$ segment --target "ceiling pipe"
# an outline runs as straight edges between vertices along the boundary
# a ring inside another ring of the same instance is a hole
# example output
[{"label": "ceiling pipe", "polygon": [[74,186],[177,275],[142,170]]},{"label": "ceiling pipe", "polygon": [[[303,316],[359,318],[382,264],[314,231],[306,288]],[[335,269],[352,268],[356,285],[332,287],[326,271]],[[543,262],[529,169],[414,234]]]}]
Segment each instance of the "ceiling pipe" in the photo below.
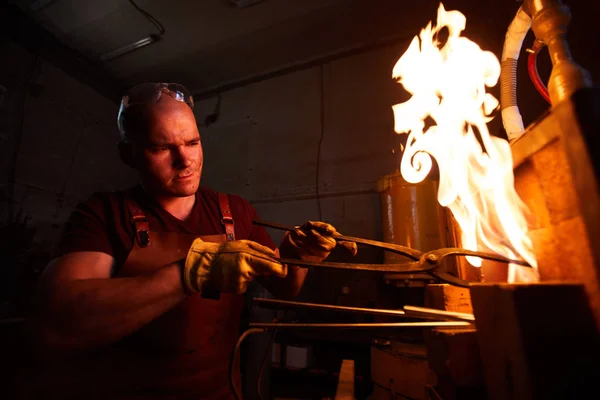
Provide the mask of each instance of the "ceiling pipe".
[{"label": "ceiling pipe", "polygon": [[369,52],[374,50],[391,46],[408,41],[414,36],[411,34],[400,34],[366,43],[363,43],[336,51],[282,66],[274,69],[232,81],[213,87],[198,91],[194,91],[193,95],[195,100],[201,100],[217,96],[224,92],[255,83],[318,66],[334,61],[352,56]]},{"label": "ceiling pipe", "polygon": [[230,3],[235,6],[239,8],[243,8],[248,7],[262,2],[265,0],[230,0]]},{"label": "ceiling pipe", "polygon": [[29,4],[28,8],[34,12],[39,12],[47,8],[57,2],[59,0],[34,0]]}]

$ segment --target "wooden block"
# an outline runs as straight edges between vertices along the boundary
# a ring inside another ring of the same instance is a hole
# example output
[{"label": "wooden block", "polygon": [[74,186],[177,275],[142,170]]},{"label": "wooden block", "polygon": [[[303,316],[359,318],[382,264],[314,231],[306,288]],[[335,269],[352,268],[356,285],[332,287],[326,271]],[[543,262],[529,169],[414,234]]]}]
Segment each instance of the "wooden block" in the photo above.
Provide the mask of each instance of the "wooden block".
[{"label": "wooden block", "polygon": [[427,286],[425,296],[425,307],[433,308],[442,310],[469,313],[473,313],[469,289],[454,286],[446,284],[433,284]]},{"label": "wooden block", "polygon": [[585,228],[583,219],[579,216],[542,229],[530,231],[529,235],[532,240],[538,264],[541,281],[555,281],[582,282],[585,286],[591,308],[596,318],[597,324],[600,328],[600,287],[596,269],[594,265],[594,260]]},{"label": "wooden block", "polygon": [[373,385],[373,389],[372,393],[369,397],[368,400],[389,400],[393,397],[389,389],[387,388],[382,387],[378,385]]},{"label": "wooden block", "polygon": [[482,365],[479,354],[475,329],[446,329],[438,328],[425,332],[425,340],[427,347],[427,355],[429,367],[436,376],[437,385],[431,387],[445,400],[460,400],[481,399],[481,394],[485,392],[485,384],[482,371]]},{"label": "wooden block", "polygon": [[425,388],[429,379],[429,370],[426,358],[413,355],[408,356],[395,353],[389,349],[384,349],[373,346],[371,348],[371,378],[375,384],[388,390],[396,394],[415,399],[424,399],[425,393]]},{"label": "wooden block", "polygon": [[479,351],[475,329],[444,329],[438,328],[425,332],[425,342],[427,346],[427,357],[429,366],[437,376],[439,380],[449,381],[454,387],[465,387],[480,386],[484,384],[483,376]]},{"label": "wooden block", "polygon": [[600,350],[599,337],[583,285],[552,283],[536,284],[473,284],[471,291],[477,328],[477,337],[489,399],[547,399],[584,398],[585,390],[595,390],[595,385],[600,378]]},{"label": "wooden block", "polygon": [[547,228],[529,232],[533,242],[539,267],[540,277],[542,281],[579,281],[584,282],[597,280],[592,257],[586,237],[585,227],[581,218],[577,217]]},{"label": "wooden block", "polygon": [[528,218],[529,233],[538,263],[541,281],[552,280],[584,282],[596,320],[596,324],[600,330],[600,187],[599,180],[600,164],[594,155],[598,146],[598,132],[600,128],[600,90],[596,87],[579,90],[568,99],[555,105],[548,114],[528,128],[525,134],[510,146],[517,166],[515,170],[515,188],[529,209],[531,218]]},{"label": "wooden block", "polygon": [[336,393],[335,400],[354,400],[354,390],[355,368],[355,364],[353,360],[342,360],[342,363],[339,375],[339,379],[337,388]]},{"label": "wooden block", "polygon": [[551,224],[555,224],[562,221],[575,217],[579,214],[579,208],[576,191],[572,181],[571,172],[561,143],[558,140],[551,143],[540,151],[532,156],[531,160],[534,166],[544,198]]},{"label": "wooden block", "polygon": [[401,356],[413,357],[423,359],[427,358],[427,350],[426,346],[421,343],[408,343],[404,341],[397,340],[391,339],[390,341],[391,349],[392,353]]},{"label": "wooden block", "polygon": [[550,225],[550,216],[548,208],[546,204],[543,191],[535,169],[531,160],[527,160],[514,171],[514,183],[517,193],[527,207],[530,213],[526,214],[528,229],[539,229]]}]

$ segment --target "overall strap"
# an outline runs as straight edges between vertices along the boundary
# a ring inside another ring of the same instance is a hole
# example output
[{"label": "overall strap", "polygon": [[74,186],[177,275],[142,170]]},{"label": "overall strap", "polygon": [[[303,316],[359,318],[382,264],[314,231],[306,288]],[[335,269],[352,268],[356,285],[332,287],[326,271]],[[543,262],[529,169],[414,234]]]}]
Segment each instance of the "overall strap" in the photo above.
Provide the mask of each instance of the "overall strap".
[{"label": "overall strap", "polygon": [[130,197],[132,196],[125,196],[125,202],[130,213],[131,217],[131,222],[134,227],[135,233],[135,239],[139,247],[148,247],[150,243],[149,229],[149,225],[146,216],[135,200]]},{"label": "overall strap", "polygon": [[224,193],[218,193],[218,200],[221,213],[221,223],[224,227],[227,241],[235,241],[235,229],[233,217],[230,208],[228,195]]}]

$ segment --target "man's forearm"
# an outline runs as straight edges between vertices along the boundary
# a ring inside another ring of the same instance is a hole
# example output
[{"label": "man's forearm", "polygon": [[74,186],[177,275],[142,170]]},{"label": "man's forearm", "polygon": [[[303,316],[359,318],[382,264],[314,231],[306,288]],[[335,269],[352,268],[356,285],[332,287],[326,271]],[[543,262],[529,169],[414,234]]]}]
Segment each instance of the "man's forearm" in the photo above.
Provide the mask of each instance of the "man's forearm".
[{"label": "man's forearm", "polygon": [[62,349],[88,349],[113,342],[137,330],[184,300],[186,296],[182,287],[180,265],[175,263],[161,268],[149,276],[125,278],[73,280],[52,292],[41,293],[39,326],[43,342],[52,347]]},{"label": "man's forearm", "polygon": [[272,276],[265,282],[260,282],[275,296],[284,299],[293,299],[298,295],[303,285],[308,269],[289,265],[287,276],[283,278]]},{"label": "man's forearm", "polygon": [[288,274],[285,279],[287,288],[288,295],[292,298],[296,297],[300,292],[305,280],[308,270],[309,269],[291,265],[288,268]]}]

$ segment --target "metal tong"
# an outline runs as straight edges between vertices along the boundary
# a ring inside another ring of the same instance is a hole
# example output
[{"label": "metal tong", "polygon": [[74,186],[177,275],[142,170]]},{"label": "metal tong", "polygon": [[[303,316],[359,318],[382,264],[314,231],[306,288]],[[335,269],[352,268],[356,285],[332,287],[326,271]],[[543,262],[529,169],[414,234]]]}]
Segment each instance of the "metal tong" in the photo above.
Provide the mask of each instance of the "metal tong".
[{"label": "metal tong", "polygon": [[[404,256],[413,261],[402,263],[376,264],[342,263],[334,262],[315,262],[281,258],[277,259],[280,263],[308,267],[343,269],[401,274],[427,273],[445,283],[468,288],[471,282],[459,278],[441,270],[442,262],[447,256],[472,256],[490,260],[531,267],[526,261],[512,259],[493,253],[480,252],[459,248],[450,247],[424,252],[405,246],[338,234],[332,235],[336,240],[352,242],[380,249]],[[293,232],[296,228],[261,220],[254,220],[253,224],[260,226]]]}]

